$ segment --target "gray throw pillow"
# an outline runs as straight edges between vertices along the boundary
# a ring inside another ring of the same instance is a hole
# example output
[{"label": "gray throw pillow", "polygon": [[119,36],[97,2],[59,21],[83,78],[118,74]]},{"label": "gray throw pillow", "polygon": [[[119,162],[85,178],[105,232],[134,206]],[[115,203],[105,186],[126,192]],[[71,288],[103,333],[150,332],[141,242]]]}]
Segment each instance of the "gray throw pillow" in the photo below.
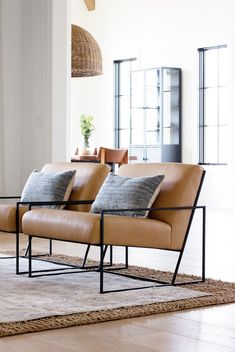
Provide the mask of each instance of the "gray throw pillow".
[{"label": "gray throw pillow", "polygon": [[[120,209],[143,208],[150,208],[157,196],[160,190],[160,184],[164,177],[163,175],[152,176],[136,177],[132,178],[119,176],[114,174],[110,173],[106,179],[97,195],[96,199],[92,205],[91,212],[98,213],[102,210],[109,209]],[[127,211],[123,212],[121,211],[112,213],[112,215],[117,215],[137,217],[147,217],[149,211]]]},{"label": "gray throw pillow", "polygon": [[[46,201],[67,201],[71,193],[74,181],[76,170],[71,170],[63,172],[59,172],[49,171],[42,172],[38,170],[34,170],[29,177],[24,187],[21,198],[21,202]],[[64,208],[65,205],[54,205],[50,206],[46,206],[44,207],[57,208]]]}]

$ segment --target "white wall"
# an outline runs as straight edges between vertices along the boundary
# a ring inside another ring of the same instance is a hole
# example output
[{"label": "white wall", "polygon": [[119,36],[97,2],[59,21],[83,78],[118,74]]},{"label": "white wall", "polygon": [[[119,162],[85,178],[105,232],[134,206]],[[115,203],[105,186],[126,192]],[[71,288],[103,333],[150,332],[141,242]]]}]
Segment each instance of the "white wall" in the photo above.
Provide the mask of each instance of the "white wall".
[{"label": "white wall", "polygon": [[[104,99],[100,100],[100,94],[96,92],[107,91],[104,86],[105,83],[104,76],[82,77],[71,78],[70,85],[71,83],[70,108],[71,117],[70,132],[70,155],[74,154],[77,147],[81,143],[82,139],[80,132],[80,127],[79,123],[81,114],[89,115],[93,115],[95,118],[96,130],[91,139],[91,144],[95,145],[100,144],[100,136],[105,135],[104,130],[109,131],[109,126],[105,122],[104,117],[107,116],[106,108],[110,106],[105,99],[106,103],[103,103]],[[94,12],[89,12],[86,7],[84,1],[71,1],[71,23],[76,24],[87,30],[93,35],[93,30],[89,27],[92,22]],[[95,32],[94,37],[100,45],[100,39]],[[112,121],[112,114],[111,119]]]},{"label": "white wall", "polygon": [[1,137],[3,138],[1,141],[1,163],[2,193],[13,195],[18,194],[21,175],[21,110],[22,108],[21,103],[22,99],[21,82],[22,73],[21,72],[21,4],[12,0],[1,0],[1,27],[2,49],[0,54],[1,56],[1,84],[2,90],[1,99],[2,103],[1,108]]},{"label": "white wall", "polygon": [[[3,111],[3,76],[2,57],[2,31],[0,30],[0,195],[3,191],[4,187],[3,166],[4,168],[4,130]],[[2,17],[1,15],[2,11],[1,0],[0,1],[0,29],[3,29],[2,28]]]},{"label": "white wall", "polygon": [[[113,60],[137,56],[139,68],[166,66],[182,67],[183,75],[182,79],[183,141],[183,162],[197,163],[198,115],[197,105],[198,69],[197,48],[211,45],[228,44],[229,56],[229,72],[231,73],[229,87],[231,97],[229,106],[231,133],[235,135],[234,115],[235,111],[235,102],[234,98],[235,86],[235,41],[235,24],[234,20],[235,4],[234,0],[142,0],[96,0],[96,10],[91,12],[87,11],[85,6],[76,0],[72,0],[71,15],[73,23],[83,26],[93,35],[100,45],[102,51],[104,67],[104,75],[98,79],[90,78],[88,82],[82,78],[75,82],[71,81],[71,128],[77,133],[71,136],[71,146],[76,144],[79,132],[78,119],[81,113],[90,113],[94,115],[97,127],[95,133],[95,139],[97,144],[113,145]],[[230,137],[231,152],[229,166],[220,168],[208,167],[203,196],[203,200],[210,206],[235,207],[235,160],[234,145]]]},{"label": "white wall", "polygon": [[1,15],[0,30],[2,39],[0,57],[0,76],[1,80],[0,97],[1,104],[0,111],[0,172],[0,193],[6,195],[19,194],[29,174],[33,169],[42,167],[46,162],[57,161],[64,161],[70,153],[67,152],[69,109],[68,96],[69,92],[70,72],[69,52],[70,42],[70,0],[0,0]]},{"label": "white wall", "polygon": [[51,43],[52,47],[52,94],[51,98],[52,108],[52,161],[62,161],[69,160],[70,156],[71,156],[69,148],[70,132],[69,128],[70,122],[70,88],[71,66],[71,42],[70,1],[58,0],[53,0],[52,6],[52,39]]},{"label": "white wall", "polygon": [[51,49],[51,18],[50,1],[46,0],[37,1],[27,0],[21,1],[22,20],[21,24],[22,28],[21,36],[22,40],[21,49],[22,61],[21,68],[22,80],[21,78],[22,106],[22,144],[21,153],[22,171],[21,178],[23,183],[33,168],[39,168],[47,161],[51,161],[51,135],[52,131],[51,110]]}]

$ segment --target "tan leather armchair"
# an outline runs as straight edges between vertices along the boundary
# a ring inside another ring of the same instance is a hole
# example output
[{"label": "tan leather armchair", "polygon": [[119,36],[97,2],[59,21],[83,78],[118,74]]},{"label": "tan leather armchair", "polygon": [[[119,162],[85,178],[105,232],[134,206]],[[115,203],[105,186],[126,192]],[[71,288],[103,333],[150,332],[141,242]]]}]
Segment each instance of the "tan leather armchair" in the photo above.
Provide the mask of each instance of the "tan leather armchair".
[{"label": "tan leather armchair", "polygon": [[[104,293],[103,280],[104,267],[103,258],[103,250],[105,245],[132,247],[137,247],[152,248],[173,251],[177,252],[179,255],[174,273],[171,281],[163,284],[168,284],[176,285],[176,279],[195,210],[199,208],[203,212],[202,243],[202,279],[199,281],[204,281],[205,277],[205,252],[204,248],[205,240],[205,207],[198,207],[197,204],[205,173],[202,167],[197,165],[174,163],[161,163],[145,164],[126,164],[121,166],[117,171],[118,175],[130,177],[145,176],[152,176],[160,174],[165,176],[161,186],[160,192],[153,205],[147,218],[140,218],[120,216],[116,216],[114,211],[103,211],[99,214],[92,213],[49,209],[35,209],[26,213],[23,217],[23,232],[28,235],[30,239],[34,236],[61,240],[87,244],[94,244],[100,247],[100,292]],[[32,271],[29,275],[33,275]]]},{"label": "tan leather armchair", "polygon": [[128,149],[124,149],[100,147],[97,152],[97,148],[94,149],[94,151],[93,155],[79,155],[79,150],[77,147],[75,154],[71,159],[71,161],[76,162],[98,162],[104,164],[108,164],[112,167],[112,171],[116,170],[115,169],[115,167],[116,163],[119,167],[124,164],[127,164],[129,159],[128,154]]},{"label": "tan leather armchair", "polygon": [[[47,163],[42,169],[42,171],[60,171],[77,170],[72,191],[70,196],[69,201],[90,200],[94,200],[103,182],[110,171],[110,167],[106,165],[87,163],[80,163],[63,162],[59,163]],[[0,204],[0,231],[5,232],[14,233],[22,231],[22,217],[25,212],[28,211],[28,206],[17,206],[20,201],[20,196],[16,197],[2,197],[2,199],[8,198],[12,198],[17,201],[13,204]],[[87,212],[90,210],[91,204],[74,204],[66,206],[66,209]],[[19,211],[19,217],[16,221],[17,213],[17,207]]]}]

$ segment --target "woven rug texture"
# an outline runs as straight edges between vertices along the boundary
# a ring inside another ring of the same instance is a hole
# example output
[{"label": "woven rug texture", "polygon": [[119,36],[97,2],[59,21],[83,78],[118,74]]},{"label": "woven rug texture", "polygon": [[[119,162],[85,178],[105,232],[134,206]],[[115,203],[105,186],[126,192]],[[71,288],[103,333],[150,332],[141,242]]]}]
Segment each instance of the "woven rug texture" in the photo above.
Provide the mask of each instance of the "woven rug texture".
[{"label": "woven rug texture", "polygon": [[[151,299],[141,302],[136,302],[136,298],[132,297],[138,297],[138,292],[149,292],[149,299],[152,293],[146,289],[135,291],[135,296],[128,297],[128,305],[120,304],[113,307],[108,304],[96,310],[84,311],[76,312],[69,314],[60,313],[50,316],[35,318],[35,316],[26,320],[10,321],[5,321],[3,315],[0,321],[0,337],[46,330],[66,327],[83,325],[142,316],[150,315],[208,306],[235,302],[235,283],[224,282],[218,280],[208,279],[203,283],[184,285],[188,290],[179,287],[179,296],[175,297],[175,292],[171,292],[172,296],[164,298],[164,292],[162,301]],[[170,279],[173,273],[133,266],[131,266],[127,269],[121,271],[132,275],[141,276],[165,281]],[[74,264],[81,264],[80,258],[58,255],[54,255],[47,258],[63,263]],[[180,281],[197,280],[198,277],[181,274],[177,277]],[[26,278],[31,282],[35,283],[43,278]],[[124,292],[115,293],[117,302]],[[71,276],[83,275],[84,274],[73,274],[59,276],[61,277]],[[33,296],[35,300],[40,298],[40,292],[38,292],[38,297]],[[157,292],[162,288],[155,288],[156,296],[158,296]],[[96,262],[90,261],[89,264],[92,265]],[[4,259],[5,264],[9,259]],[[97,292],[97,297],[102,296]],[[105,296],[113,294],[107,293]],[[117,284],[123,284],[122,281]],[[186,290],[186,296],[183,295]],[[182,297],[180,290],[183,292]],[[170,289],[168,294],[170,296]],[[175,290],[176,288],[170,288]],[[187,296],[187,290],[189,295]]]}]

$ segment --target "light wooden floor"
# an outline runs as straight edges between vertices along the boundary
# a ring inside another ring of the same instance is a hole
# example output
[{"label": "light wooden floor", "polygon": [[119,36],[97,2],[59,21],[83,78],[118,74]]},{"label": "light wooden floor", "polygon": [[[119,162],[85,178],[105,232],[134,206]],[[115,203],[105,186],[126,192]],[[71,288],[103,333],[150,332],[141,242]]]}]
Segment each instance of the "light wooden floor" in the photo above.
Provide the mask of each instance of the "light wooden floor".
[{"label": "light wooden floor", "polygon": [[[0,352],[26,351],[39,352],[57,351],[96,352],[100,351],[123,352],[127,351],[140,352],[148,352],[153,351],[166,352],[228,352],[235,351],[235,304],[214,307],[197,309],[153,316],[128,319],[120,321],[103,323],[87,326],[75,327],[9,337],[0,339]],[[235,241],[233,221],[235,213],[230,211],[209,210],[207,220],[207,277],[231,281],[235,281]],[[146,250],[139,250],[135,249],[130,252],[130,262],[134,264],[162,269],[171,270],[175,257],[174,253]],[[200,216],[197,216],[194,223],[190,240],[186,251],[181,272],[199,274],[200,250]],[[54,246],[54,252],[75,255],[81,255],[84,251],[84,247],[56,242]],[[14,236],[0,233],[0,250],[14,249]],[[116,250],[115,259],[120,262],[122,256],[122,249]],[[45,249],[47,245],[45,241],[37,241],[35,245]],[[90,255],[94,258],[97,256],[97,252],[95,248]],[[23,246],[26,239],[22,239]]]}]

